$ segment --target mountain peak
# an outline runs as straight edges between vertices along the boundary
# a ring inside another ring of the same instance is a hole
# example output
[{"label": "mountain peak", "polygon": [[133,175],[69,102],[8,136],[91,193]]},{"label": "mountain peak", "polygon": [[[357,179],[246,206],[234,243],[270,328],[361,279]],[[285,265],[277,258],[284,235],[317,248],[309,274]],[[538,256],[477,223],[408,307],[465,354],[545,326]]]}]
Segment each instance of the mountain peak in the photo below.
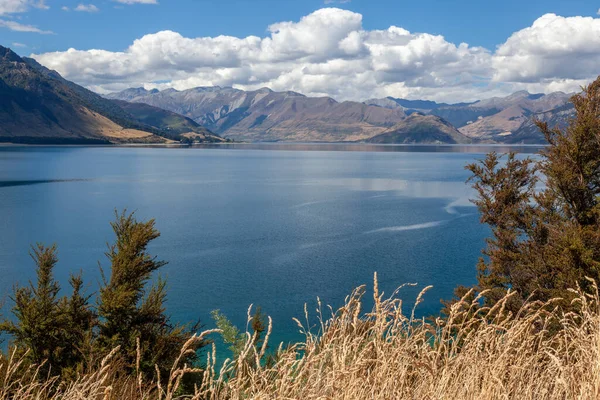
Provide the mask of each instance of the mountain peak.
[{"label": "mountain peak", "polygon": [[16,62],[22,62],[23,60],[15,53],[9,48],[4,47],[0,45],[0,59],[1,61]]},{"label": "mountain peak", "polygon": [[[186,91],[202,93],[207,92],[215,92],[225,89],[219,86],[198,86],[200,87],[196,87],[189,89],[186,90]],[[172,92],[177,92],[177,90],[170,88],[169,90]]]},{"label": "mountain peak", "polygon": [[267,87],[263,87],[259,89],[258,88],[257,92],[262,93],[270,93],[274,92],[269,88]]},{"label": "mountain peak", "polygon": [[506,97],[509,98],[527,97],[531,94],[527,91],[525,90],[521,90],[516,92]]},{"label": "mountain peak", "polygon": [[428,100],[409,100],[400,98],[388,97],[386,98],[395,102],[399,105],[406,109],[413,109],[432,110],[437,108],[448,105],[444,103],[438,103],[434,101]]},{"label": "mountain peak", "polygon": [[531,100],[536,100],[540,98],[545,96],[545,94],[541,93],[529,93],[529,92],[525,90],[521,90],[521,91],[514,92],[514,93],[506,97],[505,100],[517,100],[515,99],[525,98]]},{"label": "mountain peak", "polygon": [[367,140],[367,142],[384,144],[389,143],[401,143],[406,144],[421,143],[440,144],[444,143],[457,144],[471,143],[470,139],[459,132],[456,128],[440,117],[431,114],[427,115],[419,112],[415,112],[386,131]]}]

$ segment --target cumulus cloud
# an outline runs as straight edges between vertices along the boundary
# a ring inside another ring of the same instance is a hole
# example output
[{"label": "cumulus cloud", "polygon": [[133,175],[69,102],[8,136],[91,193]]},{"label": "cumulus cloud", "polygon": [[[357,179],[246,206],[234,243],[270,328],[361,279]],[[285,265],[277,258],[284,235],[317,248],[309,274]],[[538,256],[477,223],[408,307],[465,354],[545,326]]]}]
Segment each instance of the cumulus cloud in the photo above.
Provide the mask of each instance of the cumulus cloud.
[{"label": "cumulus cloud", "polygon": [[[70,49],[66,51],[33,55],[39,62],[73,80],[94,90],[105,92],[140,86],[163,89],[171,87],[181,90],[197,86],[233,86],[245,89],[255,89],[266,86],[276,90],[293,90],[314,96],[327,95],[341,100],[388,96],[433,99],[443,101],[465,101],[495,95],[504,95],[519,89],[539,91],[576,89],[578,84],[594,74],[600,52],[600,31],[596,31],[600,19],[546,15],[536,21],[531,27],[515,33],[493,53],[484,48],[448,42],[443,36],[424,33],[413,33],[395,26],[380,30],[365,30],[362,25],[362,14],[336,8],[323,8],[300,19],[272,24],[264,37],[250,36],[242,38],[227,36],[189,38],[172,31],[163,31],[142,36],[121,52]],[[584,58],[582,64],[572,63],[574,55]]]},{"label": "cumulus cloud", "polygon": [[80,4],[75,8],[73,9],[75,10],[73,11],[94,13],[99,11],[99,8],[93,4]]},{"label": "cumulus cloud", "polygon": [[9,29],[13,31],[22,32],[27,32],[43,34],[53,34],[53,32],[51,31],[42,30],[34,26],[30,25],[22,24],[15,21],[9,20],[4,20],[0,19],[0,28],[5,28]]},{"label": "cumulus cloud", "polygon": [[600,19],[589,17],[564,17],[553,14],[546,14],[538,19],[529,27],[512,34],[505,43],[499,46],[493,58],[493,64],[495,69],[494,80],[498,81],[521,82],[528,83],[561,81],[565,82],[591,79],[600,73]]}]

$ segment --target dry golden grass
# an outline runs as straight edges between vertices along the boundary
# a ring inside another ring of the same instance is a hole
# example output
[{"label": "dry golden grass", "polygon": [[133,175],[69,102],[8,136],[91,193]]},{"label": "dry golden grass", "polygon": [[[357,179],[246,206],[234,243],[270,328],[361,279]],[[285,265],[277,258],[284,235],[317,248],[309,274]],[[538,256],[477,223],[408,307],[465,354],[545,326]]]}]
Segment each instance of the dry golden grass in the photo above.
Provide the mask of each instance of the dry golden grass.
[{"label": "dry golden grass", "polygon": [[152,133],[146,132],[140,130],[124,128],[107,118],[84,107],[81,108],[82,113],[86,119],[89,127],[94,130],[96,134],[109,138],[126,140],[129,139],[135,139],[148,138],[154,136]]},{"label": "dry golden grass", "polygon": [[[196,388],[196,394],[177,398],[182,376],[194,370],[176,363],[167,384],[160,385],[137,378],[118,379],[118,364],[111,363],[118,350],[106,357],[98,371],[81,377],[74,383],[65,386],[55,381],[40,383],[33,371],[18,379],[14,378],[19,362],[13,359],[0,361],[0,400],[17,399],[63,400],[100,399],[420,399],[600,399],[600,321],[599,296],[575,292],[580,311],[576,314],[564,314],[550,302],[546,304],[527,304],[517,316],[509,315],[503,308],[503,302],[474,316],[472,312],[477,303],[460,302],[454,305],[447,320],[426,321],[414,319],[414,308],[408,316],[402,312],[402,302],[394,297],[384,300],[378,291],[375,278],[374,293],[375,306],[371,312],[361,313],[364,287],[357,288],[347,299],[345,306],[327,318],[318,310],[320,325],[314,334],[297,321],[307,339],[288,348],[278,347],[275,364],[267,366],[261,360],[265,353],[266,344],[256,348],[249,334],[247,345],[238,359],[225,361],[224,366],[216,366],[216,348],[208,356],[202,387]],[[195,340],[201,340],[215,331],[208,331],[191,339],[182,350],[183,355]],[[422,300],[423,291],[417,300],[417,304]]]}]

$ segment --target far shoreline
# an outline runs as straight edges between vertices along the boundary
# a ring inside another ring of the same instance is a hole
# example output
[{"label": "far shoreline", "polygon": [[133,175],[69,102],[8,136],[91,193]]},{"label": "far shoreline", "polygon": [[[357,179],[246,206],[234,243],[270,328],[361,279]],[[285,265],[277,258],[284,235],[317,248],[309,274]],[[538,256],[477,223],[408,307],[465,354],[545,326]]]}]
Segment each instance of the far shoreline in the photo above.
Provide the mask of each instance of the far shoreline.
[{"label": "far shoreline", "polygon": [[395,152],[399,153],[406,152],[417,152],[430,153],[435,152],[458,153],[486,153],[494,151],[501,153],[515,152],[517,153],[534,154],[548,146],[543,144],[501,144],[497,143],[483,144],[377,144],[350,142],[346,143],[342,142],[235,142],[233,143],[197,143],[191,144],[169,143],[133,143],[111,144],[32,144],[10,143],[0,143],[0,148],[16,147],[33,148],[37,147],[84,148],[150,148],[211,150],[225,149],[234,150],[293,151],[337,151],[360,152]]}]

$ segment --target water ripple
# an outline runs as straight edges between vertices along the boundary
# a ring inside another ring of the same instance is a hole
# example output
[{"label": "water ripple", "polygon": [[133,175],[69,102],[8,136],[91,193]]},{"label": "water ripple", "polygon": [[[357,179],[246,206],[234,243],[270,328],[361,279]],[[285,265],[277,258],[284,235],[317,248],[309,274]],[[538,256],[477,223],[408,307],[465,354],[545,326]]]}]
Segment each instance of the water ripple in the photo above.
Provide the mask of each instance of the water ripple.
[{"label": "water ripple", "polygon": [[417,230],[431,228],[439,226],[447,222],[449,222],[445,220],[440,221],[436,221],[418,224],[410,225],[406,225],[386,227],[373,230],[364,233],[368,234],[383,232],[397,232],[404,231]]}]

